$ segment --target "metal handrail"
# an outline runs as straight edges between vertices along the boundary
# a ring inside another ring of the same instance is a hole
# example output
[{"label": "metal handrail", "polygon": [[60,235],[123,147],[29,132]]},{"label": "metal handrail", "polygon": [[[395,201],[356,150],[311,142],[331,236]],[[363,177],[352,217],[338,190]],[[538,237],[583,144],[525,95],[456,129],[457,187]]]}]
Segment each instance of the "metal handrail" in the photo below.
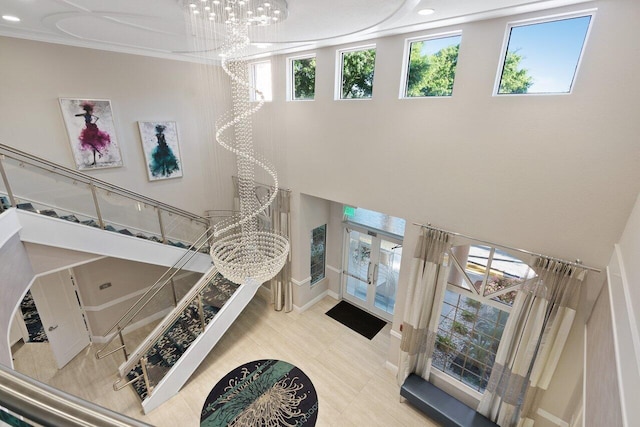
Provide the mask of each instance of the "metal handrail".
[{"label": "metal handrail", "polygon": [[24,375],[0,364],[0,406],[31,421],[40,425],[59,427],[91,426],[102,427],[152,427],[148,424],[134,419],[69,394]]},{"label": "metal handrail", "polygon": [[218,274],[218,270],[214,267],[209,272],[200,279],[200,284],[192,287],[170,314],[165,317],[159,325],[146,338],[131,355],[129,359],[122,364],[119,368],[120,373],[127,373],[131,371],[140,360],[167,331],[174,323],[182,313],[199,295],[204,288],[209,285],[212,279]]},{"label": "metal handrail", "polygon": [[[119,335],[122,341],[121,333],[146,306],[150,302],[154,299],[157,294],[164,289],[164,288],[177,274],[205,245],[209,243],[209,237],[212,229],[208,228],[188,249],[173,266],[166,270],[163,274],[121,317],[105,334],[107,337],[112,331],[118,330],[118,334],[113,334],[108,340],[100,349],[96,351],[96,358],[101,359],[121,349],[125,348],[124,343],[119,347],[103,354],[106,349],[114,340]],[[131,316],[130,314],[137,308],[137,310]],[[128,357],[125,350],[125,358],[129,358]],[[121,325],[121,324],[127,318],[129,319]],[[168,274],[170,276],[165,279]],[[138,306],[142,301],[142,305]],[[162,282],[160,286],[157,285]]]},{"label": "metal handrail", "polygon": [[0,154],[32,165],[41,169],[85,183],[126,197],[183,217],[202,223],[204,225],[209,226],[209,222],[206,218],[150,198],[130,190],[115,185],[99,179],[38,157],[34,155],[0,143]]}]

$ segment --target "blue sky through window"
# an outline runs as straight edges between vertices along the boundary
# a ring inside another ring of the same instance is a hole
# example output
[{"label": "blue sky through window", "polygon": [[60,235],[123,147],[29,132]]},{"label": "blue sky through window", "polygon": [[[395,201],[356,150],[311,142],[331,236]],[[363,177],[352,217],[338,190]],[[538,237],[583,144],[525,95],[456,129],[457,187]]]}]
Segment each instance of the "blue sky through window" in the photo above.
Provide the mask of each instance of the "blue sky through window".
[{"label": "blue sky through window", "polygon": [[436,53],[445,48],[450,46],[454,46],[460,44],[461,36],[457,35],[455,36],[424,40],[421,51],[422,56],[431,55]]},{"label": "blue sky through window", "polygon": [[527,69],[529,75],[533,76],[533,84],[526,93],[566,93],[570,91],[586,36],[591,16],[585,16],[522,26],[512,27],[507,52],[515,52],[523,57],[518,69]]}]

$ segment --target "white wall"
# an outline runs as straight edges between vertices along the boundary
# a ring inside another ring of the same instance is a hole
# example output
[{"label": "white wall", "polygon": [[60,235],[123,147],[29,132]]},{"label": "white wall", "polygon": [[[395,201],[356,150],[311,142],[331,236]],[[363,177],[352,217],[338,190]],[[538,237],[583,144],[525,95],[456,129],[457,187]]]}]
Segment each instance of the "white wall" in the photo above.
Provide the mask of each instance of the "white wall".
[{"label": "white wall", "polygon": [[[58,101],[59,97],[98,99],[111,99],[117,135],[124,163],[124,167],[90,171],[90,175],[197,214],[203,214],[205,209],[230,209],[232,200],[230,176],[235,168],[233,157],[217,147],[212,138],[213,120],[225,109],[229,101],[227,91],[209,91],[209,83],[197,78],[204,72],[205,66],[181,62],[0,37],[0,81],[4,82],[0,105],[0,142],[63,165],[75,169],[68,139]],[[148,182],[137,121],[177,121],[184,176],[179,179]],[[216,66],[208,71],[217,90],[226,80]]]},{"label": "white wall", "polygon": [[[640,418],[640,408],[637,404],[637,397],[640,390],[640,295],[638,289],[640,285],[640,270],[637,265],[637,261],[640,256],[640,197],[630,216],[619,243],[615,247],[607,271],[608,278],[607,299],[610,303],[609,318],[602,319],[597,321],[590,320],[589,325],[607,332],[613,340],[615,347],[615,362],[613,366],[617,366],[617,381],[622,409],[622,415],[626,425],[633,425],[636,420]],[[599,353],[587,349],[586,360],[597,359]],[[597,396],[591,399],[587,391],[587,404],[597,400]]]},{"label": "white wall", "polygon": [[[280,150],[286,153],[286,186],[302,193],[379,211],[412,221],[425,222],[485,239],[569,259],[581,258],[585,263],[604,267],[640,188],[640,147],[636,142],[640,122],[634,118],[640,102],[635,89],[640,60],[634,37],[640,4],[626,0],[615,2],[593,2],[598,10],[572,95],[549,96],[491,96],[507,22],[544,14],[529,15],[464,24],[438,31],[462,30],[463,34],[453,98],[398,100],[405,38],[434,31],[378,39],[373,99],[366,101],[333,101],[336,53],[334,48],[317,49],[316,101],[310,102],[285,102],[285,73],[276,73],[276,91],[268,112],[280,125],[284,140]],[[276,59],[276,67],[284,70],[285,56]],[[617,67],[613,78],[611,64],[618,64],[623,57],[625,66]]]}]

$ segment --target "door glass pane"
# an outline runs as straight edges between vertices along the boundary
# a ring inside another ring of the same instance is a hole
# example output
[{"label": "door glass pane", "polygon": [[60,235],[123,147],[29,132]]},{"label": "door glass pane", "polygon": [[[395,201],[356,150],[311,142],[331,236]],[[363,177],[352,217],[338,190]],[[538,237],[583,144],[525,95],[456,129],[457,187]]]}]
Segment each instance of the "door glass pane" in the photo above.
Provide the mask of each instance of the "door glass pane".
[{"label": "door glass pane", "polygon": [[368,235],[353,230],[349,232],[349,250],[347,272],[347,293],[364,301],[366,301],[367,286],[371,252],[372,237]]},{"label": "door glass pane", "polygon": [[393,315],[395,303],[395,298],[399,274],[402,251],[402,246],[382,239],[380,250],[380,258],[376,275],[376,290],[374,303],[376,307]]}]

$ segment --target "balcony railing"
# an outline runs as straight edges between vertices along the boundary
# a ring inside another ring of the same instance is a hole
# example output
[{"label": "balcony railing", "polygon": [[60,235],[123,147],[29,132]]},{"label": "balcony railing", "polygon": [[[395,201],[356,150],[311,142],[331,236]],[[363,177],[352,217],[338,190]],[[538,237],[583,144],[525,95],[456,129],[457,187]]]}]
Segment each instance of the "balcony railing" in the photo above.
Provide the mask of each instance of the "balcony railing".
[{"label": "balcony railing", "polygon": [[209,219],[158,201],[134,192],[8,146],[0,143],[0,210],[14,207],[83,224],[180,247],[187,247],[209,228]]}]

